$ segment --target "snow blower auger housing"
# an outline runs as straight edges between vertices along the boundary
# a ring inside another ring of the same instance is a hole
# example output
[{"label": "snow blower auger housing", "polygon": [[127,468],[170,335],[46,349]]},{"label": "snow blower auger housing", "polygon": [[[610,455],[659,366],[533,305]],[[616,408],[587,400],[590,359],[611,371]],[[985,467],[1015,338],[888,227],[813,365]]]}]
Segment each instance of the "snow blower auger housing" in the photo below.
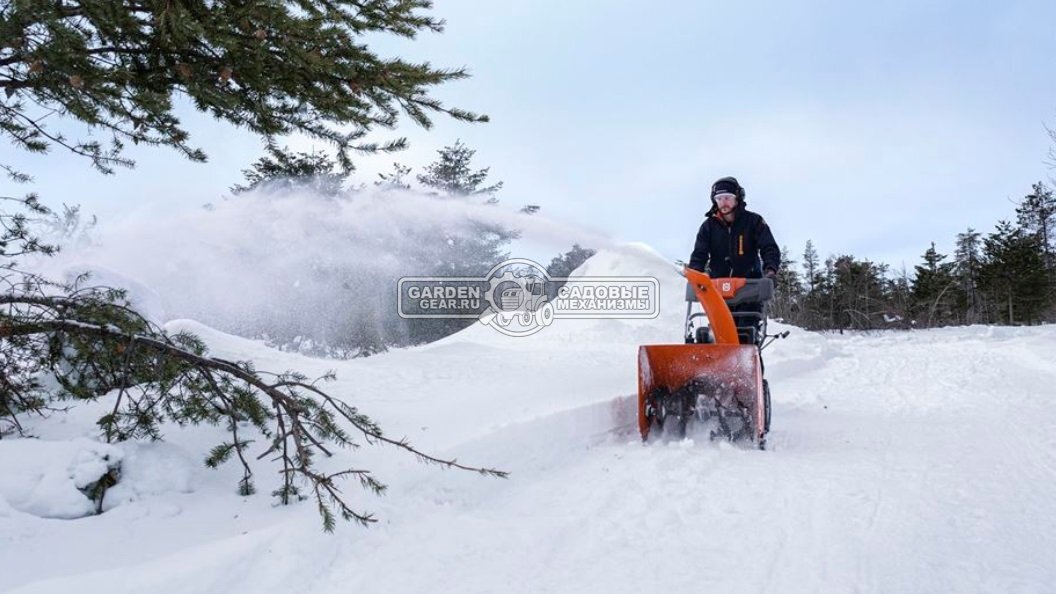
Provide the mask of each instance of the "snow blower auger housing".
[{"label": "snow blower auger housing", "polygon": [[[710,278],[707,274],[687,268],[682,271],[688,282],[686,296],[687,306],[684,344],[651,345],[640,346],[638,356],[638,424],[643,441],[654,431],[666,432],[672,430],[684,437],[689,422],[713,423],[711,438],[720,437],[734,441],[749,440],[763,450],[769,428],[770,408],[768,383],[764,380],[761,355],[766,335],[766,305],[773,295],[772,279]],[[749,311],[731,311],[731,306],[758,304]],[[699,304],[703,311],[694,312],[694,304]]]}]

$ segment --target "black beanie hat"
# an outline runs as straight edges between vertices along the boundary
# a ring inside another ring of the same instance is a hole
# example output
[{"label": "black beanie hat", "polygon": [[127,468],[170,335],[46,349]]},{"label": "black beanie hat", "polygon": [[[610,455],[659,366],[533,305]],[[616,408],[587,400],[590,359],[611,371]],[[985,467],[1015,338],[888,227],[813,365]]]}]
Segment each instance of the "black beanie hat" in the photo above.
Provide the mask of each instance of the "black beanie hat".
[{"label": "black beanie hat", "polygon": [[710,216],[718,212],[718,208],[715,202],[715,196],[726,193],[735,194],[738,198],[738,203],[735,209],[742,210],[745,208],[745,190],[734,177],[722,177],[714,183],[711,190],[711,206],[706,214]]},{"label": "black beanie hat", "polygon": [[711,189],[711,195],[712,199],[719,194],[734,194],[738,199],[743,201],[744,197],[744,189],[734,177],[724,177],[717,180],[713,185]]}]

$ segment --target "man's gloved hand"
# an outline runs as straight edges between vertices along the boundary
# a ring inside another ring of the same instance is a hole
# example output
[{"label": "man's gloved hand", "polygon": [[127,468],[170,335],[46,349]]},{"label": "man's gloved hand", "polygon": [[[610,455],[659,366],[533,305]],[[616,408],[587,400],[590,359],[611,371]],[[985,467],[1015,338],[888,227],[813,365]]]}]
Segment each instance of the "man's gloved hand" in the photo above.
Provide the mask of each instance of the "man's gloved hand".
[{"label": "man's gloved hand", "polygon": [[765,270],[764,275],[767,278],[773,279],[775,278],[777,273],[774,269],[769,268]]}]

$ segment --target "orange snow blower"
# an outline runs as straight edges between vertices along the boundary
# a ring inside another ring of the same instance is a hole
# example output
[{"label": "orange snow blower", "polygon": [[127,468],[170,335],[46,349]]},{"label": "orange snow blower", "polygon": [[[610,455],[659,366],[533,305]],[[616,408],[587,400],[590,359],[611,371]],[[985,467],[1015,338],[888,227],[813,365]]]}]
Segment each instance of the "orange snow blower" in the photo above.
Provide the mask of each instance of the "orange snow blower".
[{"label": "orange snow blower", "polygon": [[[686,294],[685,344],[647,345],[638,348],[638,425],[643,440],[656,430],[666,434],[672,430],[684,437],[689,422],[712,423],[711,438],[722,437],[733,441],[748,440],[763,450],[770,419],[769,385],[763,377],[761,351],[768,343],[765,339],[785,338],[787,332],[773,336],[766,335],[766,303],[774,296],[772,279],[711,278],[706,274],[686,267],[682,271],[688,282]],[[731,312],[731,306],[755,304],[750,307]],[[703,311],[694,312],[694,304],[698,304]]]}]

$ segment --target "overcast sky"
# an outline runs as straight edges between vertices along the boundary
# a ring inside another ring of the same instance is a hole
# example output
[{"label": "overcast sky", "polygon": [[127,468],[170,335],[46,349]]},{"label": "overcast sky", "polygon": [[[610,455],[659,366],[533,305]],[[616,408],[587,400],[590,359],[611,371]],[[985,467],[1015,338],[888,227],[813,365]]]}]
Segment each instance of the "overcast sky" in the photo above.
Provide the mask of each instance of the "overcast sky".
[{"label": "overcast sky", "polygon": [[[988,232],[999,218],[1013,217],[1012,202],[1053,172],[1045,162],[1052,143],[1044,126],[1056,127],[1056,2],[891,1],[871,3],[819,0],[785,3],[770,2],[505,0],[501,2],[437,0],[434,13],[449,22],[445,34],[377,44],[385,52],[471,70],[473,78],[440,88],[436,95],[449,104],[489,114],[493,122],[479,126],[441,120],[428,132],[407,125],[398,131],[412,140],[409,152],[361,160],[360,172],[366,181],[396,160],[416,167],[433,160],[437,148],[461,138],[506,186],[498,197],[508,204],[538,203],[550,216],[598,228],[622,240],[647,242],[672,259],[687,257],[707,204],[709,184],[717,177],[735,174],[747,189],[749,208],[765,215],[779,241],[799,257],[806,239],[813,239],[822,255],[845,253],[911,267],[931,240],[948,252],[955,234],[970,226]],[[188,164],[172,151],[137,149],[138,168],[105,178],[79,160],[57,152],[47,159],[17,155],[8,144],[2,157],[36,176],[35,188],[49,204],[80,202],[106,220],[146,205],[163,210],[198,205],[220,197],[262,150],[254,137],[188,113],[192,136],[210,155],[209,165]]]}]

